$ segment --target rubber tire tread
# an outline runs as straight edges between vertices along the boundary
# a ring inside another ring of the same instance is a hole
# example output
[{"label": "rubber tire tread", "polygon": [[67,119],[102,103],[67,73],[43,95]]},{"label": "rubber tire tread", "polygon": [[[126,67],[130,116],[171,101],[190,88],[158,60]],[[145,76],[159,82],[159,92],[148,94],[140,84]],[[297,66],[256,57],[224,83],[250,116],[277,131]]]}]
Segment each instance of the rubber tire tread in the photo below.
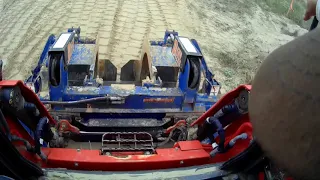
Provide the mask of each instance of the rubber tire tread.
[{"label": "rubber tire tread", "polygon": [[190,71],[189,78],[191,77],[190,74],[193,73],[193,76],[190,84],[190,78],[188,82],[188,87],[191,89],[195,89],[199,83],[200,79],[200,66],[197,65],[193,60],[189,60],[190,67]]}]

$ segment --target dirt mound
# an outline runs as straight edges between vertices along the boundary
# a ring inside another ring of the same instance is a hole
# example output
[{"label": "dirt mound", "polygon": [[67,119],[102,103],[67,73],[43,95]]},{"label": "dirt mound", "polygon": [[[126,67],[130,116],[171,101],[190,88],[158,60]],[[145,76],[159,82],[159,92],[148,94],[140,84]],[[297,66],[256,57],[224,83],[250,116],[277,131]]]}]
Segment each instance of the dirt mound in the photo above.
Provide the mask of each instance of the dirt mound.
[{"label": "dirt mound", "polygon": [[[99,46],[99,58],[109,59],[118,67],[123,66],[128,60],[138,58],[144,38],[158,39],[163,37],[165,29],[174,29],[184,36],[188,36],[198,40],[209,65],[216,75],[217,79],[223,84],[225,91],[239,84],[249,80],[260,63],[267,54],[277,47],[291,40],[296,36],[307,32],[287,19],[262,10],[254,2],[248,1],[214,0],[215,1],[200,0],[196,1],[188,0],[82,0],[75,1],[67,0],[45,0],[39,1],[25,0],[23,1],[10,1],[0,12],[0,58],[5,60],[5,78],[10,79],[25,79],[30,73],[31,68],[35,66],[42,51],[44,45],[49,35],[53,34],[57,35],[70,27],[76,27],[80,26],[82,31],[81,36],[95,37],[98,33],[100,37]],[[8,2],[7,0],[1,2]]]},{"label": "dirt mound", "polygon": [[224,86],[223,90],[229,90],[242,83],[248,83],[252,78],[256,70],[265,57],[267,55],[276,48],[295,38],[295,36],[302,35],[308,31],[300,27],[287,18],[265,11],[252,1],[242,1],[220,0],[213,1],[199,0],[196,4],[189,0],[190,11],[192,14],[192,21],[197,23],[197,27],[194,31],[193,37],[199,40],[205,56],[210,66],[216,75],[216,77]]}]

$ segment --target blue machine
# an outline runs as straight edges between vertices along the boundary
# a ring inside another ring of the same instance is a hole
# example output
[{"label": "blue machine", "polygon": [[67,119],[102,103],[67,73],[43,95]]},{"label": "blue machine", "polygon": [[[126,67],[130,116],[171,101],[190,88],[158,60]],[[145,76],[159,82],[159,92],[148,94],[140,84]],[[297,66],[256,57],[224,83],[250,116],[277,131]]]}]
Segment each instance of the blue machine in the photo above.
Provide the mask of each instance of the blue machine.
[{"label": "blue machine", "polygon": [[[148,127],[164,125],[169,113],[174,115],[181,114],[203,113],[215,103],[221,86],[213,77],[214,76],[208,67],[196,40],[180,36],[174,31],[166,31],[163,41],[146,41],[143,47],[143,52],[140,60],[131,60],[121,68],[120,78],[117,69],[110,60],[102,60],[98,58],[98,39],[90,40],[80,38],[80,28],[71,28],[57,38],[51,35],[47,42],[39,61],[38,66],[32,71],[32,75],[24,82],[38,93],[43,104],[50,104],[50,111],[53,115],[65,113],[68,117],[72,116],[77,123],[81,130],[92,131],[105,131],[104,127],[111,127],[118,126],[121,121],[128,126],[129,122],[138,126],[146,126],[145,122],[149,122]],[[48,95],[42,97],[39,93],[47,90],[42,84],[48,84]],[[93,129],[88,128],[90,125]]]}]

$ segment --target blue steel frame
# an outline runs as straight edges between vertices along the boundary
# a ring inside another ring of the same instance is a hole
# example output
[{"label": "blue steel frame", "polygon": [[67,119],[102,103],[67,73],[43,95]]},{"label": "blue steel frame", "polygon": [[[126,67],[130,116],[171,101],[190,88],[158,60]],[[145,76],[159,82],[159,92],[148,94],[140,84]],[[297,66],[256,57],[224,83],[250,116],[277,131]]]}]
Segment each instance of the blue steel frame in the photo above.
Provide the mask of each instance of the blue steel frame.
[{"label": "blue steel frame", "polygon": [[[169,109],[180,112],[203,112],[210,108],[217,100],[216,96],[211,94],[212,88],[215,85],[220,85],[217,81],[213,79],[213,75],[208,68],[204,58],[200,60],[201,72],[205,74],[205,78],[208,83],[205,83],[205,93],[203,94],[198,93],[198,89],[188,89],[188,79],[190,71],[190,66],[189,61],[187,61],[183,72],[179,73],[178,81],[179,87],[177,88],[162,88],[150,87],[150,83],[146,86],[136,86],[132,89],[121,89],[110,86],[101,86],[97,87],[93,86],[68,86],[68,74],[67,69],[64,68],[63,59],[60,60],[61,83],[55,87],[49,84],[49,99],[40,97],[41,101],[59,101],[66,102],[98,97],[111,96],[121,97],[125,99],[123,103],[112,104],[108,106],[108,109],[120,109],[133,110],[130,112],[155,112],[154,109],[158,112],[164,112]],[[33,75],[28,78],[26,82],[33,82],[37,92],[41,91],[41,79],[37,81],[41,67],[44,63],[48,64],[48,53],[56,38],[52,35],[49,38],[41,56],[37,67],[33,71]],[[164,37],[163,41],[150,41],[151,46],[171,46],[175,36],[178,36],[178,32],[172,31],[166,31]],[[74,42],[77,44],[88,44],[84,41],[80,40],[80,29],[70,28],[67,32],[76,32],[78,39]],[[196,40],[190,40],[196,48],[201,54],[201,50]],[[63,110],[66,106],[54,105],[55,110]],[[160,102],[164,99],[171,99],[171,102]],[[67,108],[77,108],[77,105],[71,105]],[[153,102],[145,102],[149,99],[156,100]],[[82,55],[78,53],[77,57]]]},{"label": "blue steel frame", "polygon": [[41,91],[42,85],[42,80],[40,74],[41,68],[44,66],[48,67],[48,54],[49,50],[52,46],[56,40],[54,35],[50,35],[45,45],[40,57],[37,65],[32,71],[32,75],[27,78],[29,79],[25,80],[25,83],[29,83],[33,84],[35,89],[35,93],[39,93]]}]

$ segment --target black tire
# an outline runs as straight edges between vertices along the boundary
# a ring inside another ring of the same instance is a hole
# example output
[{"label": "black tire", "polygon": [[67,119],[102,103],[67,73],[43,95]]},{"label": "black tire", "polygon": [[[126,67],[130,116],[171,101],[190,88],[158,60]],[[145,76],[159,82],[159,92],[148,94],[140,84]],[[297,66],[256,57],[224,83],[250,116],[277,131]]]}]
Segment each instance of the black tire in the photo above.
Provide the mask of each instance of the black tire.
[{"label": "black tire", "polygon": [[58,86],[60,83],[60,57],[62,56],[55,56],[52,58],[50,58],[49,71],[50,84],[54,86]]},{"label": "black tire", "polygon": [[188,86],[190,89],[194,89],[197,88],[198,85],[200,80],[200,66],[193,61],[194,60],[189,60],[190,68],[189,78],[188,82]]},{"label": "black tire", "polygon": [[245,90],[242,90],[236,100],[237,101],[238,107],[240,111],[240,112],[245,113],[249,112],[248,111],[249,94],[249,91]]},{"label": "black tire", "polygon": [[313,18],[313,20],[311,26],[309,30],[310,31],[311,31],[317,27],[319,21],[318,20],[316,16]]}]

